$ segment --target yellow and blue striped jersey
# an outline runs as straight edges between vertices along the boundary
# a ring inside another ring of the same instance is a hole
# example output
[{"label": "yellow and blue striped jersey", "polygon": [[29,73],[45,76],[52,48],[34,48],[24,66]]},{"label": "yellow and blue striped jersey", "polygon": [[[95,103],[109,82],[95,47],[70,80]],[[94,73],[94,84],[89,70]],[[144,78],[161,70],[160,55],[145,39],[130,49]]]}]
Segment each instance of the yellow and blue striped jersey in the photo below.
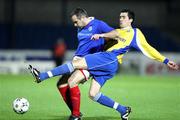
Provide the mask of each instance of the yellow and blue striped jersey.
[{"label": "yellow and blue striped jersey", "polygon": [[116,29],[119,34],[119,38],[117,40],[118,42],[107,50],[107,51],[111,51],[116,54],[120,64],[121,62],[122,64],[122,58],[125,53],[129,51],[132,47],[140,51],[146,56],[152,59],[156,60],[160,62],[163,62],[167,64],[167,63],[169,60],[167,59],[162,55],[155,49],[147,43],[146,39],[143,34],[140,30],[141,29],[135,28],[133,28],[128,30],[124,29]]}]

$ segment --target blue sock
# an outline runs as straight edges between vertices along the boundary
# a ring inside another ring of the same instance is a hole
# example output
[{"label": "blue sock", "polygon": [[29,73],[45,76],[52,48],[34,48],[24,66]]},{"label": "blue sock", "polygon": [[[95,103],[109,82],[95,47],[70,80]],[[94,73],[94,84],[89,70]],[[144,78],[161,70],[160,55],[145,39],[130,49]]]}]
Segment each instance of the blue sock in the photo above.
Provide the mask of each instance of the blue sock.
[{"label": "blue sock", "polygon": [[74,71],[74,67],[73,67],[72,63],[68,63],[61,65],[57,67],[56,67],[53,69],[47,72],[44,72],[40,73],[40,77],[39,75],[40,79],[40,80],[44,80],[48,78],[56,76],[61,75],[68,73],[70,73]]},{"label": "blue sock", "polygon": [[110,98],[106,96],[101,93],[99,93],[94,97],[94,101],[95,101],[103,105],[108,107],[113,108],[118,111],[121,115],[124,115],[126,112],[126,107],[121,105]]}]

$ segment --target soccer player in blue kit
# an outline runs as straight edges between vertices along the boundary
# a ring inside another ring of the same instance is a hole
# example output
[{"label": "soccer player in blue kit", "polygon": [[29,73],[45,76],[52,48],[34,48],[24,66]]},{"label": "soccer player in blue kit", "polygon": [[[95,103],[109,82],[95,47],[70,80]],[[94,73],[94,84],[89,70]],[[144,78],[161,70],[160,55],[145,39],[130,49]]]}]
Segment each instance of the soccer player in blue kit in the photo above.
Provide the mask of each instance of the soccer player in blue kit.
[{"label": "soccer player in blue kit", "polygon": [[[78,41],[79,43],[76,51],[73,57],[73,60],[81,59],[80,58],[85,56],[85,55],[94,53],[99,52],[104,50],[104,42],[105,44],[104,38],[102,38],[98,41],[95,41],[91,40],[91,36],[94,34],[98,34],[113,31],[111,30],[115,30],[104,22],[93,17],[89,17],[87,11],[81,8],[76,8],[71,12],[70,16],[74,26],[77,27],[77,35]],[[57,87],[60,93],[71,112],[71,117],[70,115],[69,120],[79,120],[81,119],[80,106],[80,91],[78,85],[78,83],[82,82],[82,80],[87,80],[89,76],[89,72],[86,70],[84,70],[80,69],[82,70],[77,70],[75,71],[71,74],[66,74],[61,77],[57,83]]]},{"label": "soccer player in blue kit", "polygon": [[118,61],[122,62],[122,58],[124,54],[128,52],[131,48],[134,48],[140,51],[145,55],[150,58],[164,63],[169,67],[176,70],[178,69],[178,65],[174,62],[163,56],[160,53],[147,43],[145,38],[141,31],[137,28],[132,28],[132,26],[131,25],[134,19],[134,14],[132,11],[128,10],[124,10],[120,12],[120,29],[117,29],[107,33],[100,34],[96,34],[90,37],[93,39],[98,40],[102,38],[109,38],[117,40],[118,43],[113,46],[109,48],[107,52],[100,52],[92,54],[87,55],[80,59],[64,64],[53,69],[47,72],[41,72],[41,73],[36,69],[31,66],[30,67],[32,74],[36,78],[36,82],[40,82],[46,79],[51,77],[73,72],[74,70],[79,69],[84,69],[88,70],[94,79],[92,81],[90,91],[90,95],[94,101],[95,101],[103,105],[108,107],[113,108],[118,111],[121,115],[122,120],[128,120],[129,115],[131,111],[131,109],[132,108],[123,106],[110,98],[104,95],[100,92],[101,87],[105,84],[106,81],[114,76],[117,70],[118,66]]}]

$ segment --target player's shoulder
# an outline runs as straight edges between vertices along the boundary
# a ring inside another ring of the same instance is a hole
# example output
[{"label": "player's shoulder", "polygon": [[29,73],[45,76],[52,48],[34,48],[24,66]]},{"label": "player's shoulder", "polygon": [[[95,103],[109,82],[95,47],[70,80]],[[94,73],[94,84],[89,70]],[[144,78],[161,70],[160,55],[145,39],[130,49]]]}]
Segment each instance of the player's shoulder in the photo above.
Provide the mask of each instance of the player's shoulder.
[{"label": "player's shoulder", "polygon": [[134,28],[132,29],[134,29],[138,32],[141,32],[141,29],[136,27]]},{"label": "player's shoulder", "polygon": [[99,20],[93,17],[89,17],[91,18],[91,24],[93,25],[97,25],[101,24],[101,20]]},{"label": "player's shoulder", "polygon": [[107,23],[102,20],[94,18],[94,21],[99,24],[102,24]]},{"label": "player's shoulder", "polygon": [[135,27],[137,28],[132,28],[136,30],[137,34],[143,34],[141,30],[142,29]]},{"label": "player's shoulder", "polygon": [[131,28],[139,31],[141,29],[137,27],[135,27]]},{"label": "player's shoulder", "polygon": [[142,31],[140,30],[142,29],[136,28],[136,34],[139,36],[143,37],[144,35]]}]

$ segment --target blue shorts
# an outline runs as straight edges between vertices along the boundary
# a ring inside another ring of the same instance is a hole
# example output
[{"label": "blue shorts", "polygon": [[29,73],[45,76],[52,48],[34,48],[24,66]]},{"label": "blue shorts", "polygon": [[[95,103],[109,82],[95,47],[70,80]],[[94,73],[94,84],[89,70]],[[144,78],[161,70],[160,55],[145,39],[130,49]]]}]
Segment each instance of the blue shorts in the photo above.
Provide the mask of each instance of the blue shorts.
[{"label": "blue shorts", "polygon": [[108,52],[107,52],[97,52],[99,53],[90,54],[86,56],[85,57],[87,65],[88,68],[87,68],[90,73],[93,77],[101,86],[102,87],[106,81],[114,76],[118,68],[118,60],[115,54],[114,56],[114,53]]}]

